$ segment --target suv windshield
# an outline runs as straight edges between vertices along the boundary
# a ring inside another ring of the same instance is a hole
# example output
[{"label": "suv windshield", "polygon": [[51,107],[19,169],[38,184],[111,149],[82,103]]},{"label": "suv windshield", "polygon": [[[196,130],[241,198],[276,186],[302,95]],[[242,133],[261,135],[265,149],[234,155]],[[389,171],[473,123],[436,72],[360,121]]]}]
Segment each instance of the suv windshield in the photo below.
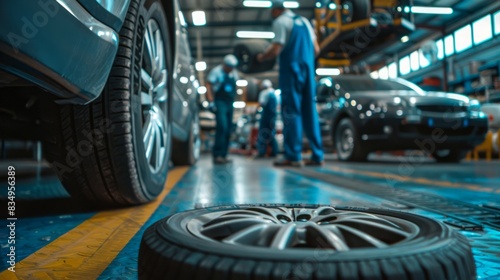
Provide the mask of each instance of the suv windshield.
[{"label": "suv windshield", "polygon": [[399,90],[412,91],[416,90],[408,86],[398,82],[390,80],[374,79],[367,77],[363,77],[357,76],[353,77],[343,76],[333,78],[334,82],[338,84],[343,90],[348,91],[386,91]]}]

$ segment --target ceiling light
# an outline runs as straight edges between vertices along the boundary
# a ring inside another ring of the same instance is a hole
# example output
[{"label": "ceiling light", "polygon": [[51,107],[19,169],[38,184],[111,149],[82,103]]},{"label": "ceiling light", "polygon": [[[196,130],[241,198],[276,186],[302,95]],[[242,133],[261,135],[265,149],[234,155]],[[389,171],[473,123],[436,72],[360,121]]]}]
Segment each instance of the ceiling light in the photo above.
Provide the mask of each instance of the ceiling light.
[{"label": "ceiling light", "polygon": [[248,86],[248,81],[246,80],[238,80],[236,83],[237,86],[240,87],[244,87]]},{"label": "ceiling light", "polygon": [[404,43],[408,42],[409,41],[409,37],[408,36],[404,36],[401,38],[401,42]]},{"label": "ceiling light", "polygon": [[453,13],[453,9],[448,7],[433,7],[417,6],[413,6],[411,7],[411,11],[412,13],[429,14],[451,14]]},{"label": "ceiling light", "polygon": [[200,62],[196,62],[195,67],[197,71],[205,71],[207,69],[207,65],[205,61],[198,61]]},{"label": "ceiling light", "polygon": [[208,89],[204,86],[200,86],[197,91],[198,91],[198,93],[202,95],[205,94],[206,94],[207,90]]},{"label": "ceiling light", "polygon": [[284,7],[287,8],[293,9],[294,8],[299,8],[300,5],[299,4],[297,1],[285,1],[283,4]]},{"label": "ceiling light", "polygon": [[329,9],[332,10],[336,10],[337,7],[335,3],[330,3],[329,5]]},{"label": "ceiling light", "polygon": [[233,107],[239,109],[245,108],[246,107],[246,103],[242,101],[237,101],[233,103]]},{"label": "ceiling light", "polygon": [[192,13],[193,23],[195,26],[199,26],[206,25],[206,21],[205,12],[203,11],[195,11]]},{"label": "ceiling light", "polygon": [[333,76],[340,75],[340,70],[336,68],[319,68],[316,70],[316,74],[322,76]]},{"label": "ceiling light", "polygon": [[[258,8],[269,8],[272,6],[272,2],[270,1],[247,0],[243,1],[243,3],[244,7]],[[297,8],[301,5],[296,1],[284,1],[282,5],[286,8]]]},{"label": "ceiling light", "polygon": [[273,39],[275,36],[276,35],[272,32],[266,32],[248,31],[238,31],[236,35],[239,38],[250,38],[269,39]]},{"label": "ceiling light", "polygon": [[270,1],[261,1],[245,0],[247,1],[243,1],[243,5],[246,7],[261,8],[268,8],[272,6],[272,2]]}]

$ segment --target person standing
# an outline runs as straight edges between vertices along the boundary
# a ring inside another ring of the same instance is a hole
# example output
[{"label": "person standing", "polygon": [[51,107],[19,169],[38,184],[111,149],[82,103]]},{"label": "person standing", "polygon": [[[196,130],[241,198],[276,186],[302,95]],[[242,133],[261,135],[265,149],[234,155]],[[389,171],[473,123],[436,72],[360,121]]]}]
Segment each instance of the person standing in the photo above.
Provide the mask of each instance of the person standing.
[{"label": "person standing", "polygon": [[319,52],[319,48],[314,31],[308,20],[301,16],[295,14],[284,6],[283,1],[275,0],[272,3],[271,13],[274,20],[272,28],[275,36],[271,44],[265,52],[257,55],[257,60],[261,62],[279,56],[279,84],[281,91],[281,109],[284,125],[283,133],[284,137],[284,158],[275,162],[274,166],[302,166],[302,131],[307,136],[312,152],[311,158],[305,162],[306,165],[319,166],[323,164],[323,152],[318,115],[315,102],[316,89],[315,74],[315,57]]},{"label": "person standing", "polygon": [[259,93],[259,103],[262,109],[260,122],[259,125],[259,130],[257,138],[257,152],[258,150],[257,158],[262,158],[266,157],[268,146],[271,150],[270,156],[275,157],[278,152],[278,147],[277,142],[275,138],[276,134],[276,123],[278,102],[276,94],[274,89],[270,80],[263,80],[260,86],[264,89]]},{"label": "person standing", "polygon": [[212,152],[214,164],[224,164],[232,162],[227,157],[229,148],[233,114],[233,104],[236,93],[236,82],[239,78],[238,74],[235,68],[238,64],[237,58],[233,55],[226,55],[223,60],[223,63],[211,70],[207,78],[207,91],[206,95],[207,99],[210,103],[210,107],[216,116],[216,133],[214,146]]}]

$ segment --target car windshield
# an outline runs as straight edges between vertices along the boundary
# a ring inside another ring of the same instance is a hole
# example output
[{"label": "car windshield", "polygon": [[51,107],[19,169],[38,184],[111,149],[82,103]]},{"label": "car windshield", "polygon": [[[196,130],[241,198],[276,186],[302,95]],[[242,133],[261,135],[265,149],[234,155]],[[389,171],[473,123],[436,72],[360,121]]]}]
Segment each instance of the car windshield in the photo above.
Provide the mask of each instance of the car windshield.
[{"label": "car windshield", "polygon": [[411,87],[401,83],[395,81],[389,80],[377,79],[373,79],[369,77],[358,77],[360,76],[352,77],[346,77],[348,76],[340,77],[341,76],[334,78],[334,82],[336,82],[343,90],[352,92],[359,91],[390,91],[397,90],[414,91],[415,89]]}]

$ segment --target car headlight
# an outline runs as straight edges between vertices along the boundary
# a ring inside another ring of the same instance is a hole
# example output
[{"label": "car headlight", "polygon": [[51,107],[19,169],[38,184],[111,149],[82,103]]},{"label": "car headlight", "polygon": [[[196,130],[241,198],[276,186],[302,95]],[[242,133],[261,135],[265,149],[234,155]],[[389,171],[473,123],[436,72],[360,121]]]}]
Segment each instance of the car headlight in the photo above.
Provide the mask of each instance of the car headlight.
[{"label": "car headlight", "polygon": [[469,109],[471,112],[475,112],[477,113],[481,112],[481,105],[478,100],[471,100],[469,104]]}]

